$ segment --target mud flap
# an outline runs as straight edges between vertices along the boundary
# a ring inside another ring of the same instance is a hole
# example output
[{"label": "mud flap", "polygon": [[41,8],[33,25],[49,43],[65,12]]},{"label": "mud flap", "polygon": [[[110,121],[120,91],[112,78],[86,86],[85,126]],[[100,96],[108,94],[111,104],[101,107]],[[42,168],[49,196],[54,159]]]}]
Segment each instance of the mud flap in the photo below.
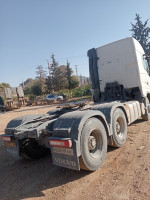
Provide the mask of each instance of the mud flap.
[{"label": "mud flap", "polygon": [[51,146],[50,149],[51,147],[51,152],[52,156],[53,164],[63,167],[72,169],[76,170],[80,170],[79,159],[77,156],[76,149],[76,144],[75,141],[72,147],[73,148],[66,148]]},{"label": "mud flap", "polygon": [[6,153],[14,157],[19,158],[20,154],[19,151],[19,147],[18,142],[5,142],[5,149]]}]

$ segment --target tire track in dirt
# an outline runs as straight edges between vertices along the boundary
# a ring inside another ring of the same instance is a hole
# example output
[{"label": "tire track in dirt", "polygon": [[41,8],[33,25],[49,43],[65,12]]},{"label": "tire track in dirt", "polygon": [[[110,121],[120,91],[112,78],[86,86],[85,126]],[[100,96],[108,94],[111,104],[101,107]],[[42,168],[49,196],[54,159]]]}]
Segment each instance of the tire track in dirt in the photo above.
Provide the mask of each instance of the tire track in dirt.
[{"label": "tire track in dirt", "polygon": [[[55,166],[52,164],[52,160],[49,155],[37,161],[29,161],[21,159],[17,160],[6,154],[3,146],[0,146],[0,194],[2,200],[21,200],[19,199],[44,200],[50,199],[57,200],[64,200],[76,199],[89,200],[93,199],[102,200],[150,200],[150,126],[150,122],[145,122],[138,120],[137,122],[128,127],[128,135],[126,144],[121,148],[117,149],[109,148],[104,164],[100,169],[92,173],[84,171],[75,171]],[[14,114],[10,116],[14,119]],[[47,107],[43,112],[49,109]],[[0,118],[0,122],[2,123],[2,118]],[[37,113],[41,112],[39,109]]]}]

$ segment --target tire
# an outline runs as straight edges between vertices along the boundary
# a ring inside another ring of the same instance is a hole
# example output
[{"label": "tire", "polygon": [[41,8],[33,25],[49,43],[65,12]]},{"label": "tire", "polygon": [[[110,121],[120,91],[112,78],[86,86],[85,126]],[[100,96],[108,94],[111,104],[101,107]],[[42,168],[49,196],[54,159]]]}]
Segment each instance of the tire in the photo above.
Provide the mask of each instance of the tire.
[{"label": "tire", "polygon": [[102,164],[103,163],[106,156],[107,150],[107,135],[104,126],[100,120],[96,118],[90,118],[85,124],[82,131],[81,138],[81,155],[79,159],[80,164],[80,168],[86,170],[90,171],[94,171],[98,169]]},{"label": "tire", "polygon": [[148,107],[150,104],[149,98],[145,98],[145,104],[147,109],[146,110],[145,114],[143,116],[142,114],[142,119],[146,121],[149,121],[150,119],[150,113],[147,111],[149,110]]},{"label": "tire", "polygon": [[142,119],[145,121],[149,121],[150,119],[150,114],[146,113],[145,115],[142,115]]},{"label": "tire", "polygon": [[127,123],[125,115],[123,111],[119,108],[117,108],[114,112],[112,118],[112,126],[113,136],[112,134],[113,140],[113,144],[110,146],[117,147],[122,147],[124,144],[126,140],[127,134]]},{"label": "tire", "polygon": [[28,159],[38,159],[44,156],[48,151],[48,149],[43,147],[39,145],[37,141],[34,139],[25,139],[27,140],[23,140],[19,143],[21,143],[20,153],[21,152],[20,154],[23,158]]}]

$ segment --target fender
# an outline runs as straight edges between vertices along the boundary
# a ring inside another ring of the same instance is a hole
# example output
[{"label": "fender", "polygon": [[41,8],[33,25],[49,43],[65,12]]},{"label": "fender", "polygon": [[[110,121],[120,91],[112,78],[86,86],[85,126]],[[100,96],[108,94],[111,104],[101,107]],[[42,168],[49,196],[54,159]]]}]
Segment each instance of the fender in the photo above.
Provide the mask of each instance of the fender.
[{"label": "fender", "polygon": [[33,120],[41,117],[45,115],[41,114],[35,114],[33,115],[26,115],[18,117],[13,119],[8,123],[6,129],[5,127],[5,132],[6,136],[8,134],[9,136],[10,132],[13,136],[14,134],[14,129],[18,129],[16,128],[27,122],[29,122]]},{"label": "fender", "polygon": [[78,158],[81,154],[80,149],[80,138],[82,131],[84,125],[87,120],[92,117],[96,117],[101,120],[104,125],[108,136],[110,135],[110,131],[106,119],[104,115],[101,111],[97,110],[86,110],[82,111],[75,111],[64,114],[57,119],[54,125],[53,130],[54,130],[53,137],[64,137],[71,138],[73,142],[73,148],[75,148],[76,154]]},{"label": "fender", "polygon": [[124,104],[116,101],[113,102],[107,103],[105,103],[97,104],[92,107],[92,110],[98,110],[102,112],[106,118],[107,122],[109,126],[110,132],[109,136],[113,135],[112,128],[112,119],[113,113],[116,108],[118,108],[122,109],[122,110],[124,113],[128,124],[128,121],[129,123],[126,111]]}]

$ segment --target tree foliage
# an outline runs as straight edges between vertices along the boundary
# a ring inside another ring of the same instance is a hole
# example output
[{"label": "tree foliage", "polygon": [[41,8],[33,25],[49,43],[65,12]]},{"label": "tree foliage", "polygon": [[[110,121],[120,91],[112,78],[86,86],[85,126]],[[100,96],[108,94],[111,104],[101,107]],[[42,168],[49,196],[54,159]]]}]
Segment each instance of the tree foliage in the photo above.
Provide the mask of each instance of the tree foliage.
[{"label": "tree foliage", "polygon": [[56,91],[59,91],[66,88],[67,83],[66,72],[66,66],[64,65],[60,65],[62,66],[58,66],[55,72],[54,81],[54,87]]},{"label": "tree foliage", "polygon": [[4,83],[0,83],[0,88],[11,88],[11,87],[9,83],[2,82]]},{"label": "tree foliage", "polygon": [[24,94],[27,95],[32,94],[32,92],[31,87],[33,86],[27,86],[29,87],[24,87]]},{"label": "tree foliage", "polygon": [[46,80],[47,90],[50,91],[54,91],[52,90],[58,91],[68,88],[70,90],[78,86],[78,82],[72,75],[73,72],[68,61],[67,62],[67,66],[63,65],[59,66],[58,63],[55,58],[54,54],[52,54],[51,58],[52,62],[49,66],[48,68],[49,70],[49,78],[48,76]]},{"label": "tree foliage", "polygon": [[67,87],[70,91],[71,90],[79,86],[79,81],[71,74],[73,74],[73,70],[70,68],[70,64],[67,60],[66,78],[67,78]]},{"label": "tree foliage", "polygon": [[52,62],[51,63],[48,67],[49,73],[49,75],[46,79],[46,86],[47,90],[51,92],[54,91],[55,87],[55,81],[56,83],[55,78],[55,74],[58,66],[58,62],[56,61],[55,56],[53,53],[51,57]]},{"label": "tree foliage", "polygon": [[31,87],[36,80],[32,79],[33,78],[28,78],[28,79],[19,85],[22,86],[23,88],[26,87],[24,88],[28,87]]},{"label": "tree foliage", "polygon": [[52,78],[49,76],[47,76],[45,80],[46,89],[46,93],[52,93],[52,89],[53,91],[52,87],[53,89]]},{"label": "tree foliage", "polygon": [[37,74],[36,78],[37,80],[41,81],[46,78],[46,72],[43,67],[44,66],[40,65],[36,67],[36,76]]},{"label": "tree foliage", "polygon": [[43,95],[42,94],[42,86],[40,82],[38,81],[34,83],[31,88],[31,93],[37,96]]},{"label": "tree foliage", "polygon": [[52,62],[49,67],[49,76],[53,78],[55,76],[55,72],[56,72],[58,66],[58,62],[56,61],[55,56],[53,53],[51,57],[52,61]]},{"label": "tree foliage", "polygon": [[132,38],[133,36],[136,40],[140,41],[139,42],[143,48],[146,54],[150,56],[150,44],[149,40],[150,36],[149,38],[150,31],[150,27],[147,26],[148,22],[148,18],[144,23],[141,21],[141,17],[138,15],[140,14],[136,14],[135,20],[136,22],[135,24],[131,23],[132,27],[132,29],[130,30],[132,33]]},{"label": "tree foliage", "polygon": [[45,93],[45,84],[46,72],[43,67],[44,66],[40,65],[36,67],[36,76],[37,74],[36,78],[39,82],[41,85],[42,93]]},{"label": "tree foliage", "polygon": [[[45,93],[55,93],[53,92],[63,93],[63,90],[66,90],[70,92],[68,93],[72,93],[71,89],[72,90],[77,87],[79,86],[79,81],[78,81],[76,76],[73,76],[73,71],[70,66],[70,62],[69,64],[68,60],[66,65],[60,65],[59,67],[58,63],[55,58],[54,54],[52,54],[50,64],[48,63],[49,76],[45,77],[46,75],[45,71],[41,65],[37,67],[36,68],[36,80],[32,79],[27,79],[24,83],[24,91],[25,95],[30,95],[32,94],[38,96]],[[43,90],[43,86],[45,83],[45,90]]]}]

